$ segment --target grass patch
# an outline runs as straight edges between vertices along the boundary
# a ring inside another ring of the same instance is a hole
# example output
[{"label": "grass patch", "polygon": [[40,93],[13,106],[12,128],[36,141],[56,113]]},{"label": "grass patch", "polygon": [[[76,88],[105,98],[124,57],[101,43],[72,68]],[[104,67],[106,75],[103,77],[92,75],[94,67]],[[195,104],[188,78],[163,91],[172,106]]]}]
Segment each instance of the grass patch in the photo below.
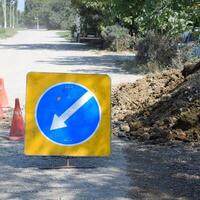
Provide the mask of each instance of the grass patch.
[{"label": "grass patch", "polygon": [[66,31],[68,30],[64,31],[61,31],[57,32],[57,35],[61,37],[66,39],[67,40],[72,40],[72,38],[71,31]]},{"label": "grass patch", "polygon": [[0,39],[3,39],[14,36],[17,32],[17,30],[15,29],[6,29],[0,28]]}]

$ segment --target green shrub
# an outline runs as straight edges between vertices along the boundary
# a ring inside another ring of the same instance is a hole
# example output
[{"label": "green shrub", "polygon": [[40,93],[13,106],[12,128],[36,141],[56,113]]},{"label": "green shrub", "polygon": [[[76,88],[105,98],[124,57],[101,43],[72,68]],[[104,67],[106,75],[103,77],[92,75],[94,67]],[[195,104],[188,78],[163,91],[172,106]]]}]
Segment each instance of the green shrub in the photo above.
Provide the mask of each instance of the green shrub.
[{"label": "green shrub", "polygon": [[108,26],[103,30],[101,34],[104,40],[104,47],[109,49],[113,51],[121,51],[129,49],[132,45],[133,44],[133,40],[129,33],[128,29],[121,27],[117,25],[112,25],[114,26]]},{"label": "green shrub", "polygon": [[6,29],[2,28],[0,28],[0,34],[5,34],[6,33]]},{"label": "green shrub", "polygon": [[[175,36],[177,36],[182,33],[186,31],[191,31],[194,24],[193,25],[192,15],[196,15],[200,11],[198,11],[194,8],[188,8],[191,6],[179,7],[179,10],[175,9],[174,4],[179,5],[177,0],[177,4],[176,4],[174,0],[172,4],[172,1],[167,0],[163,0],[161,1],[145,1],[143,8],[141,11],[141,13],[135,20],[138,26],[141,33],[146,34],[148,31],[153,30],[158,33],[166,35]],[[181,2],[179,6],[182,4]]]},{"label": "green shrub", "polygon": [[171,37],[157,34],[153,32],[148,32],[145,37],[141,38],[136,42],[135,49],[137,50],[137,54],[136,59],[137,64],[142,65],[150,66],[154,65],[155,67],[161,69],[159,68],[173,67],[174,65],[174,60],[177,56],[178,49],[177,48],[177,41]]},{"label": "green shrub", "polygon": [[2,39],[14,36],[17,32],[17,30],[16,29],[12,29],[8,28],[9,29],[0,28],[0,39]]},{"label": "green shrub", "polygon": [[72,34],[70,30],[65,30],[67,31],[61,31],[57,32],[57,36],[58,35],[61,37],[65,38],[67,40],[71,40],[72,38]]},{"label": "green shrub", "polygon": [[199,38],[200,40],[200,30],[198,31],[193,32],[193,40],[195,41],[199,41],[200,43]]}]

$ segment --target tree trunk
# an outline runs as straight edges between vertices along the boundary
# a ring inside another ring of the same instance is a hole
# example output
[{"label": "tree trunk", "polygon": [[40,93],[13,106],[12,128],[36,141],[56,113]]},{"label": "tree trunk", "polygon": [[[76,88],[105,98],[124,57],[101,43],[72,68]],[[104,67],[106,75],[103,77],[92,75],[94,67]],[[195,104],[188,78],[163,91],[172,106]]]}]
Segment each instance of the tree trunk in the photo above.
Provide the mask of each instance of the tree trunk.
[{"label": "tree trunk", "polygon": [[13,24],[12,28],[15,28],[15,4],[13,4]]},{"label": "tree trunk", "polygon": [[37,30],[39,30],[40,29],[39,18],[37,16]]},{"label": "tree trunk", "polygon": [[7,28],[7,16],[6,9],[7,11],[6,4],[6,0],[2,0],[3,16],[4,24],[4,28]]},{"label": "tree trunk", "polygon": [[9,4],[10,8],[10,12],[9,16],[10,20],[9,27],[12,28],[12,4],[10,0],[10,6]]}]

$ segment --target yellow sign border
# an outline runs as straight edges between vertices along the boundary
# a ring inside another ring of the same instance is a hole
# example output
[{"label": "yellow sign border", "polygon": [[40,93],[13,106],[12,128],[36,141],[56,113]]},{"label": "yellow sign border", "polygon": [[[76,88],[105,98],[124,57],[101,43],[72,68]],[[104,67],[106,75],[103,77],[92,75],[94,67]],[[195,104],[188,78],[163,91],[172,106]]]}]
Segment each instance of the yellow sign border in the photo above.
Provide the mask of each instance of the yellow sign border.
[{"label": "yellow sign border", "polygon": [[[26,102],[26,112],[25,121],[26,119],[25,138],[24,153],[27,155],[41,155],[46,156],[50,155],[55,156],[108,156],[111,154],[111,105],[110,101],[111,93],[111,81],[109,75],[83,74],[75,74],[57,73],[35,72],[31,72],[27,74]],[[73,146],[65,146],[56,144],[48,140],[40,131],[37,126],[35,118],[35,109],[38,101],[41,96],[46,90],[54,85],[61,83],[62,82],[73,82],[82,85],[87,88],[94,93],[99,102],[101,109],[101,120],[98,128],[96,132],[90,139],[83,143]]]}]

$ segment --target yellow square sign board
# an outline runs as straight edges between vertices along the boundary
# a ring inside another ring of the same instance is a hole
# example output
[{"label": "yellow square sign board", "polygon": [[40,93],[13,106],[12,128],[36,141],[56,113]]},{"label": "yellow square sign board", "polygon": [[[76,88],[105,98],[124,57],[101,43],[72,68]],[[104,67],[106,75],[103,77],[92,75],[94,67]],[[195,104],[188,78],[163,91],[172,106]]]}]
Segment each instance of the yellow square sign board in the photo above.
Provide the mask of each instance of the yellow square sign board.
[{"label": "yellow square sign board", "polygon": [[110,147],[111,133],[111,118],[110,120],[111,110],[110,98],[111,94],[111,83],[110,78],[106,75],[75,74],[53,73],[46,73],[32,72],[27,75],[26,113],[25,147],[24,150],[26,155],[55,155],[78,156],[109,156],[111,151]]}]

